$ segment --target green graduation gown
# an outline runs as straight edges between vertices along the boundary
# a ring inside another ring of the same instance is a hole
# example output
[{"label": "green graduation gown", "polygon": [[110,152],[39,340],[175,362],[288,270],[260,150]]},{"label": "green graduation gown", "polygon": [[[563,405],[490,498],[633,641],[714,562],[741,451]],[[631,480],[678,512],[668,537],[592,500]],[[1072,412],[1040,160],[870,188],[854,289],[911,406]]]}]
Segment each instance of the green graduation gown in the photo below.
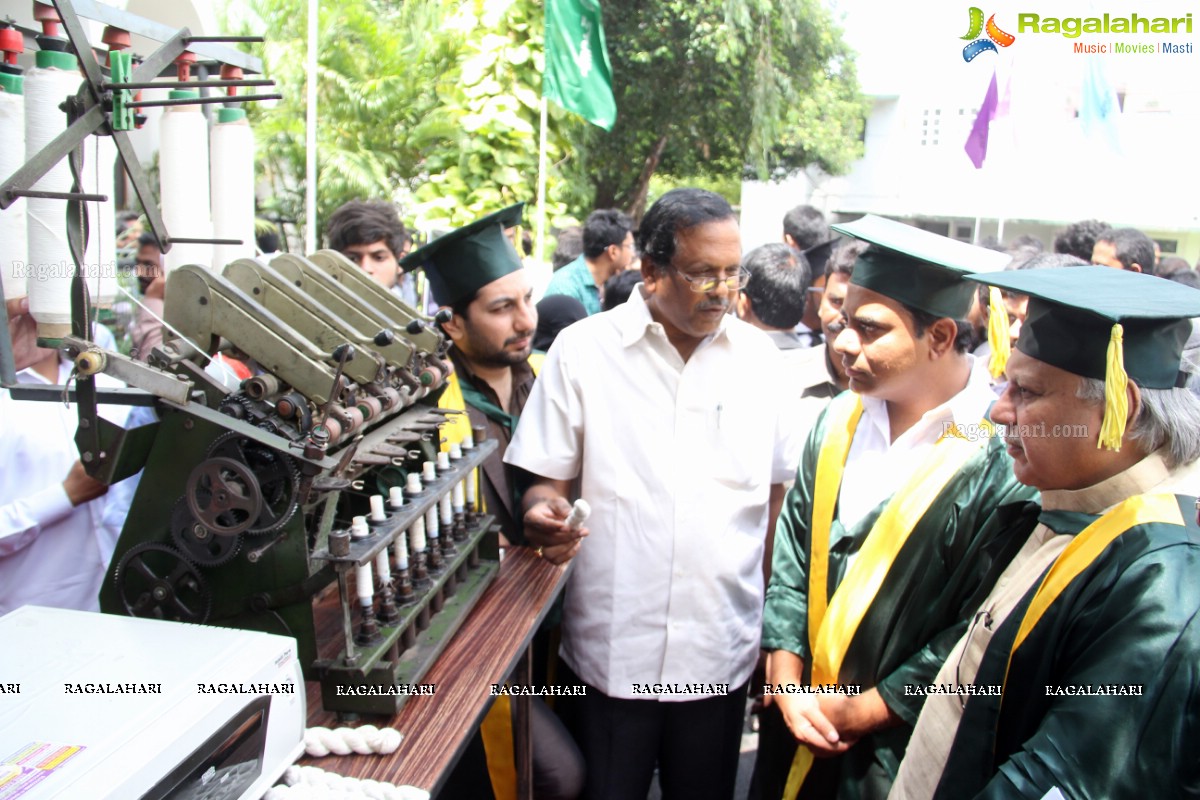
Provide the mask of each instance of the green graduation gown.
[{"label": "green graduation gown", "polygon": [[[1037,492],[1016,482],[1001,438],[992,436],[951,478],[915,527],[897,556],[850,643],[839,674],[839,683],[877,689],[890,709],[903,720],[903,724],[864,737],[841,757],[816,760],[800,793],[801,798],[836,797],[845,800],[886,799],[923,702],[923,696],[905,693],[906,684],[930,684],[953,646],[966,631],[966,622],[1025,540],[1001,535],[1021,517],[1037,513],[1028,503]],[[828,432],[830,415],[828,407],[809,436],[794,486],[788,493],[777,525],[771,582],[767,590],[762,648],[795,652],[805,661],[805,683],[812,681],[807,604],[815,475],[819,452]],[[780,799],[797,745],[774,706],[764,718],[751,796],[769,800]],[[849,557],[859,550],[888,501],[884,501],[856,524],[847,528],[834,516],[829,539],[828,595],[831,599],[846,574]]]},{"label": "green graduation gown", "polygon": [[[1184,524],[1151,523],[1133,526],[1106,547],[1053,601],[1012,657],[1006,681],[1005,669],[1016,634],[1038,586],[1031,588],[994,635],[981,663],[976,685],[1005,685],[1003,698],[973,696],[968,701],[935,796],[937,800],[968,798],[1041,798],[1055,786],[1067,800],[1136,798],[1200,797],[1200,536],[1194,497],[1177,497]],[[1043,511],[1039,519],[1056,533],[1076,535],[1097,517],[1076,512]],[[1091,686],[1107,692],[1131,685],[1140,688],[1141,695],[1079,695],[1074,687]]]}]

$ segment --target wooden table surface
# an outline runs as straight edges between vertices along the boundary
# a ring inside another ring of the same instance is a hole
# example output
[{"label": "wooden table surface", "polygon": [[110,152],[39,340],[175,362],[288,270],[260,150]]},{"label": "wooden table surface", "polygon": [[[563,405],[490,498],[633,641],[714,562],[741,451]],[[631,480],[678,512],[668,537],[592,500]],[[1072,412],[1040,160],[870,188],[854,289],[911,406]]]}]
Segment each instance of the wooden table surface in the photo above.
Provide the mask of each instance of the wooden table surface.
[{"label": "wooden table surface", "polygon": [[[527,547],[508,548],[495,581],[489,586],[440,657],[420,682],[437,686],[433,696],[411,696],[398,715],[391,717],[362,717],[360,724],[395,727],[404,737],[398,750],[390,755],[306,757],[299,762],[347,776],[416,786],[434,794],[491,705],[490,685],[503,682],[517,664],[566,579],[570,567],[550,565]],[[307,682],[308,726],[338,727],[335,715],[321,708],[319,683]]]}]

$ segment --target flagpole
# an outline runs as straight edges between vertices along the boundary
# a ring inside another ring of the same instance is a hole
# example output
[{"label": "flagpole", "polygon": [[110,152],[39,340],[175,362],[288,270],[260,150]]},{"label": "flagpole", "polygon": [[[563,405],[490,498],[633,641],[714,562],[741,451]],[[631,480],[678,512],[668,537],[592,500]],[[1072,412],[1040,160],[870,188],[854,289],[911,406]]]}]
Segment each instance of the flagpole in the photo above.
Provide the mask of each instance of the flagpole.
[{"label": "flagpole", "polygon": [[318,34],[318,10],[319,0],[308,0],[306,71],[306,120],[305,125],[306,137],[305,243],[305,254],[312,254],[317,248],[317,123],[317,56]]},{"label": "flagpole", "polygon": [[546,202],[547,142],[548,103],[543,94],[540,104],[539,148],[538,165],[537,204],[537,213],[535,247],[535,258],[539,265],[545,263],[544,254],[544,242],[546,219],[545,200]]}]

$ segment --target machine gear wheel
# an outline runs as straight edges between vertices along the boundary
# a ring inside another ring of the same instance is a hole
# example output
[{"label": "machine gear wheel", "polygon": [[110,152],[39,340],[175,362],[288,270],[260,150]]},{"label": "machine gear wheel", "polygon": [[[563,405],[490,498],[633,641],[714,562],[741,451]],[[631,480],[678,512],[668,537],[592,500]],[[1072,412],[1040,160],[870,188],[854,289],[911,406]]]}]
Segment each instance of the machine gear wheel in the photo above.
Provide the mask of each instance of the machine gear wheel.
[{"label": "machine gear wheel", "polygon": [[241,547],[243,539],[241,534],[233,536],[215,534],[199,522],[191,512],[188,503],[182,497],[176,504],[172,513],[170,525],[173,542],[183,553],[188,560],[201,567],[215,567],[227,563],[236,557]]},{"label": "machine gear wheel", "polygon": [[198,464],[192,471],[187,481],[186,498],[190,511],[199,522],[212,532],[220,536],[236,536],[253,526],[264,507],[258,481],[248,465],[236,459],[225,457],[212,457]]},{"label": "machine gear wheel", "polygon": [[242,393],[234,393],[227,396],[220,401],[217,408],[219,412],[240,420],[253,420],[254,403]]},{"label": "machine gear wheel", "polygon": [[262,501],[261,511],[246,532],[251,535],[270,533],[284,526],[291,518],[298,507],[298,492],[301,474],[293,458],[287,455],[255,441],[235,431],[231,431],[217,438],[209,449],[209,456],[231,459],[246,465],[254,475],[258,483]]},{"label": "machine gear wheel", "polygon": [[143,543],[132,548],[122,557],[115,571],[115,584],[126,612],[131,616],[192,623],[204,623],[211,613],[212,595],[208,586],[194,566],[180,552],[169,546],[155,543]]},{"label": "machine gear wheel", "polygon": [[262,500],[261,511],[245,532],[249,535],[259,535],[273,532],[281,528],[289,522],[298,508],[298,496],[300,481],[300,472],[294,459],[287,455],[250,439],[235,431],[231,431],[217,438],[209,449],[210,457],[233,459],[247,465],[257,480]]}]

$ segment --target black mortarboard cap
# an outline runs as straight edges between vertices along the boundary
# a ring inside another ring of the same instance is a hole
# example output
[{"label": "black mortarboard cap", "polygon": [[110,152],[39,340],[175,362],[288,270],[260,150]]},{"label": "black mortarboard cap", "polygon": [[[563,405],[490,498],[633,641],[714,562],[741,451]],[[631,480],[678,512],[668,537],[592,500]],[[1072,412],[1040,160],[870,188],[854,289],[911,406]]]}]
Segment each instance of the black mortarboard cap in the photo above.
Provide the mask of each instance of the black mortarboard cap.
[{"label": "black mortarboard cap", "polygon": [[505,233],[506,229],[520,224],[524,203],[518,203],[443,235],[404,257],[399,264],[407,271],[424,267],[435,301],[441,305],[452,305],[472,296],[482,287],[506,275],[523,268],[522,261]]},{"label": "black mortarboard cap", "polygon": [[952,239],[902,223],[873,215],[867,215],[856,221],[830,225],[835,231],[871,244],[857,259],[850,282],[936,316],[964,320],[970,308],[976,287],[962,280],[967,274],[1002,269],[1011,258],[1007,255]]},{"label": "black mortarboard cap", "polygon": [[1100,444],[1119,446],[1125,418],[1125,385],[1130,376],[1143,388],[1164,389],[1182,386],[1187,379],[1180,366],[1184,346],[1193,329],[1191,318],[1200,316],[1200,291],[1162,278],[1105,267],[1071,267],[1008,271],[971,276],[971,280],[1031,297],[1016,346],[1023,354],[1078,375],[1106,381],[1106,413]]}]

